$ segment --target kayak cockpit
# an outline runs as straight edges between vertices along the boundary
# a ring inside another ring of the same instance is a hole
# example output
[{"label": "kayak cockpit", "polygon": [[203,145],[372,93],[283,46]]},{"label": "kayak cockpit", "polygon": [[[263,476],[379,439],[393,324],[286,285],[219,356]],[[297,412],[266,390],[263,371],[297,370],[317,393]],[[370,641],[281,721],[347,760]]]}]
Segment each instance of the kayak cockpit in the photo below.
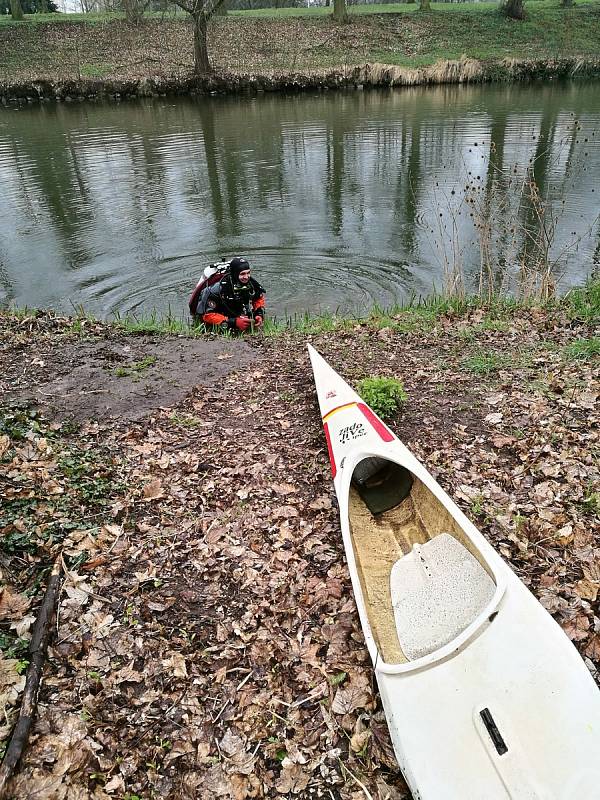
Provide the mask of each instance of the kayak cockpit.
[{"label": "kayak cockpit", "polygon": [[349,496],[349,517],[352,546],[368,619],[375,643],[384,661],[390,664],[402,664],[430,655],[452,641],[474,622],[491,601],[496,590],[493,572],[475,545],[441,501],[410,471],[397,463],[378,457],[368,457],[358,462],[353,473]]}]

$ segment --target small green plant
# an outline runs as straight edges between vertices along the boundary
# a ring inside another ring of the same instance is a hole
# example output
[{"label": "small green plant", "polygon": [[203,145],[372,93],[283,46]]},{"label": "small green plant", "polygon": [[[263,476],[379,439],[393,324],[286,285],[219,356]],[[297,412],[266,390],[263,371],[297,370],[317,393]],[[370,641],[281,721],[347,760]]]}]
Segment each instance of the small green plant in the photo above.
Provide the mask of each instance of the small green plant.
[{"label": "small green plant", "polygon": [[295,399],[295,395],[293,391],[284,391],[279,394],[279,398],[282,402],[289,403],[294,403]]},{"label": "small green plant", "polygon": [[477,374],[490,374],[510,365],[511,361],[510,357],[490,352],[489,353],[481,352],[467,358],[464,362],[465,366],[468,370]]},{"label": "small green plant", "polygon": [[473,327],[459,328],[456,333],[457,337],[464,342],[476,342],[476,336]]},{"label": "small green plant", "polygon": [[347,676],[347,673],[342,671],[334,675],[329,677],[329,681],[330,685],[335,686],[340,684],[344,682]]},{"label": "small green plant", "polygon": [[169,751],[171,750],[173,745],[172,744],[170,740],[161,738],[162,737],[156,737],[156,741],[159,748],[165,750],[165,751]]},{"label": "small green plant", "polygon": [[474,497],[471,502],[470,511],[473,516],[478,516],[482,513],[483,509],[483,499],[484,501],[483,495],[478,494]]},{"label": "small green plant", "polygon": [[600,493],[591,491],[585,496],[581,502],[581,507],[587,512],[593,514],[600,514]]},{"label": "small green plant", "polygon": [[379,377],[367,377],[358,383],[358,390],[360,395],[371,408],[382,418],[390,417],[395,412],[407,401],[408,397],[401,381],[395,378]]},{"label": "small green plant", "polygon": [[169,420],[174,424],[189,428],[194,428],[199,426],[202,424],[202,420],[190,414],[182,414],[174,413],[170,415]]},{"label": "small green plant", "polygon": [[136,627],[139,625],[139,621],[135,615],[135,610],[134,606],[130,605],[126,607],[124,615],[124,622],[131,627]]},{"label": "small green plant", "polygon": [[9,633],[0,632],[0,650],[4,655],[5,658],[23,660],[28,652],[29,647],[29,643],[27,640],[14,636]]},{"label": "small green plant", "polygon": [[139,361],[126,366],[117,367],[114,372],[116,377],[128,377],[133,376],[134,378],[144,373],[152,366],[156,363],[157,359],[155,356],[148,355]]}]

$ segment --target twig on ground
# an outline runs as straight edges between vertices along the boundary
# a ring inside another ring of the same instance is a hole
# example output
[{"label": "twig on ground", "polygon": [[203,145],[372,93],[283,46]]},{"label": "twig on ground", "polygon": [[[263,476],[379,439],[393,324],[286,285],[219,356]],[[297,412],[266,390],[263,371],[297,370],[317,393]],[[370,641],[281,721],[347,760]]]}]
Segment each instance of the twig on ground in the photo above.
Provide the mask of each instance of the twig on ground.
[{"label": "twig on ground", "polygon": [[31,659],[27,670],[25,687],[18,719],[0,769],[0,799],[6,797],[7,785],[26,746],[31,726],[37,705],[37,699],[51,628],[51,624],[59,594],[59,588],[61,580],[61,555],[54,564],[36,621],[29,650]]},{"label": "twig on ground", "polygon": [[349,776],[362,790],[367,800],[373,800],[373,797],[369,791],[366,787],[348,768],[340,759],[340,765],[342,768]]},{"label": "twig on ground", "polygon": [[231,702],[231,700],[227,699],[216,716],[212,718],[211,723],[216,723],[223,713],[227,707]]}]

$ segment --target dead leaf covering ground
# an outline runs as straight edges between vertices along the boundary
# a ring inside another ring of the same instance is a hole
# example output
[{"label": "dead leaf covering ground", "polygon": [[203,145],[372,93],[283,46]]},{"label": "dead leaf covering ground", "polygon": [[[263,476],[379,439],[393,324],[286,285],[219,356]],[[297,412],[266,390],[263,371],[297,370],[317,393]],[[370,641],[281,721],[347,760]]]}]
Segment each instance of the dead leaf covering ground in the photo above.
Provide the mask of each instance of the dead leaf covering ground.
[{"label": "dead leaf covering ground", "polygon": [[[1,735],[7,736],[21,689],[18,640],[27,636],[38,599],[39,568],[62,546],[66,569],[57,630],[49,656],[35,733],[12,788],[15,797],[104,799],[136,795],[141,798],[364,798],[363,786],[377,799],[409,797],[396,765],[357,616],[342,549],[336,506],[304,338],[290,333],[253,342],[257,354],[250,368],[230,373],[213,386],[195,386],[176,407],[157,407],[140,419],[62,426],[31,411],[5,407],[0,442],[2,569],[5,584],[0,599],[0,624],[6,657],[0,662],[0,695],[8,719]],[[598,364],[591,359],[567,357],[569,344],[592,333],[559,310],[516,312],[491,327],[481,310],[459,317],[442,317],[425,330],[403,333],[388,328],[378,333],[359,323],[354,330],[307,337],[351,383],[371,373],[401,377],[408,391],[409,405],[391,424],[487,536],[573,640],[596,678],[600,654],[600,540],[598,524]],[[65,319],[44,334],[45,316],[28,323],[3,315],[2,370],[21,371],[23,390],[29,373],[22,355],[36,338],[63,351],[82,346]],[[474,358],[483,351],[497,355],[498,369],[473,373]]]},{"label": "dead leaf covering ground", "polygon": [[[0,79],[11,83],[34,80],[137,79],[150,76],[173,77],[189,75],[193,68],[193,35],[189,19],[166,19],[147,19],[138,27],[119,20],[112,20],[91,25],[77,22],[59,23],[40,23],[24,28],[0,26]],[[208,44],[210,61],[217,70],[228,73],[288,74],[297,70],[310,71],[362,64],[376,54],[388,52],[413,55],[428,46],[427,26],[420,20],[403,15],[385,14],[355,17],[350,25],[340,26],[327,19],[259,19],[232,17],[212,20],[209,25]]]}]

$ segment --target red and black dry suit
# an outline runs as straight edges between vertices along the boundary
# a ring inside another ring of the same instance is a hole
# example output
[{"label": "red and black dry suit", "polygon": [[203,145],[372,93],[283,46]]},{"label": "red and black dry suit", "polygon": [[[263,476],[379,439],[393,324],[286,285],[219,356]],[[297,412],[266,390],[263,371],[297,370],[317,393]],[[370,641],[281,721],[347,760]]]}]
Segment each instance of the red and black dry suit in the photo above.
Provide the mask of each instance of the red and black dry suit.
[{"label": "red and black dry suit", "polygon": [[218,326],[224,329],[236,330],[236,318],[245,316],[255,321],[258,317],[264,319],[265,307],[264,288],[251,276],[246,284],[236,280],[229,271],[220,281],[208,287],[202,291],[196,309],[196,315],[207,325]]}]

